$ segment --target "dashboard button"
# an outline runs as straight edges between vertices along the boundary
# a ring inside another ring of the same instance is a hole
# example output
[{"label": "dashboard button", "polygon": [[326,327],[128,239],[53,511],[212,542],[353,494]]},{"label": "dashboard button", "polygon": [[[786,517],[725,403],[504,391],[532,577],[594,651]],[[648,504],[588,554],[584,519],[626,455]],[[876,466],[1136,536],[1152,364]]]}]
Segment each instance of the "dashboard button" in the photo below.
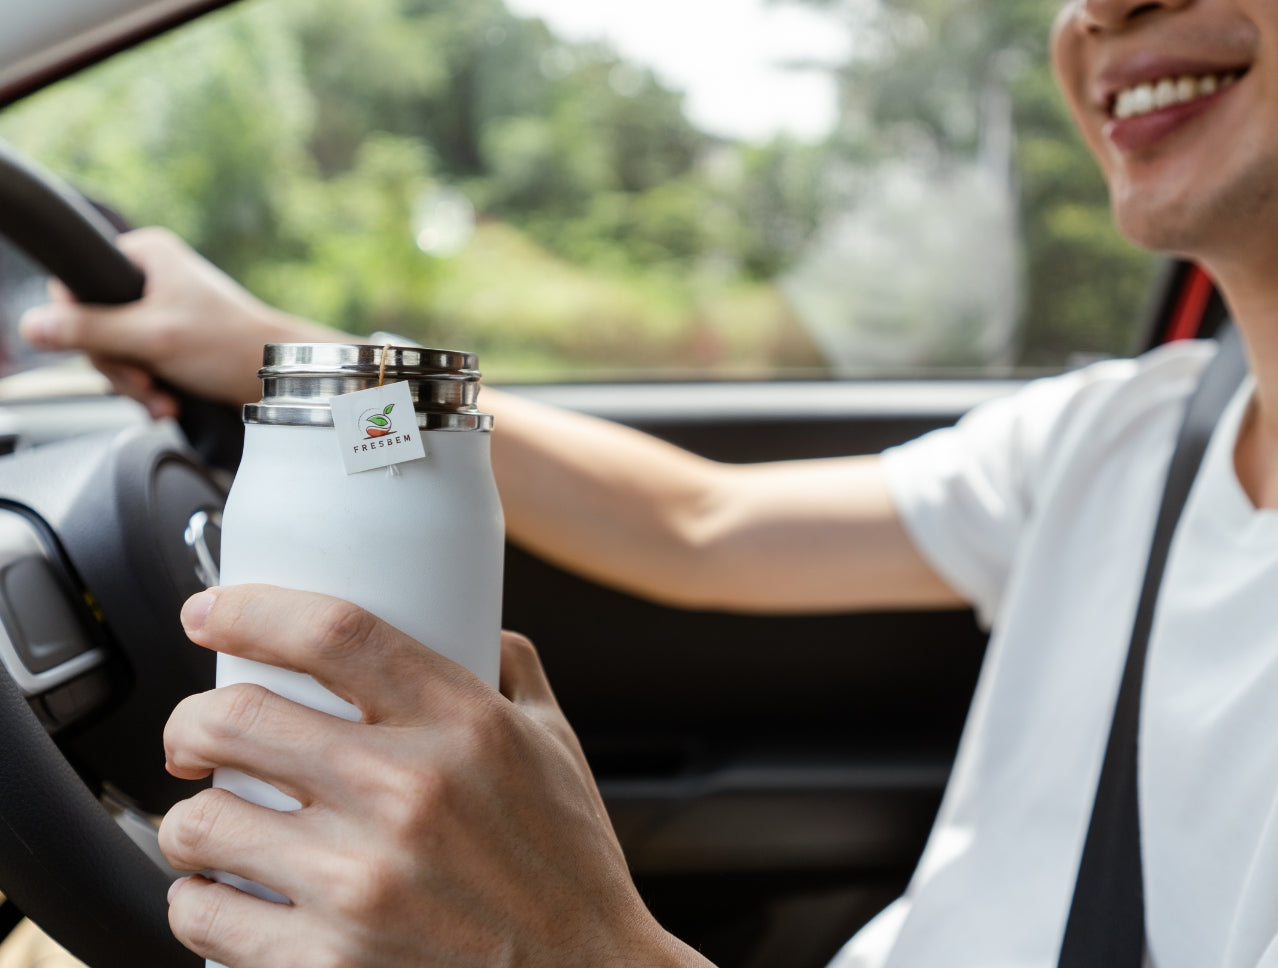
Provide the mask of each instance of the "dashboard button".
[{"label": "dashboard button", "polygon": [[0,611],[16,652],[30,673],[39,673],[52,669],[92,647],[78,621],[69,593],[47,559],[39,555],[29,555],[10,561],[0,572]]}]

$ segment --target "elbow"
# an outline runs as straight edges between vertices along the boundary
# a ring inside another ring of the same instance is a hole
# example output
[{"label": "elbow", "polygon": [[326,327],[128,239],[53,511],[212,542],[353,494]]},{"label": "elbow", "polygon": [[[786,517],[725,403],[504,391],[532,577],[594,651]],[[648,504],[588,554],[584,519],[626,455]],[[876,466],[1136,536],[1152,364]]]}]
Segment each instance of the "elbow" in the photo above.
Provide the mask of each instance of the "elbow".
[{"label": "elbow", "polygon": [[731,501],[729,491],[716,481],[711,481],[678,509],[665,524],[664,554],[651,573],[654,579],[646,595],[661,604],[687,610],[733,610],[743,605],[733,593],[730,540]]}]

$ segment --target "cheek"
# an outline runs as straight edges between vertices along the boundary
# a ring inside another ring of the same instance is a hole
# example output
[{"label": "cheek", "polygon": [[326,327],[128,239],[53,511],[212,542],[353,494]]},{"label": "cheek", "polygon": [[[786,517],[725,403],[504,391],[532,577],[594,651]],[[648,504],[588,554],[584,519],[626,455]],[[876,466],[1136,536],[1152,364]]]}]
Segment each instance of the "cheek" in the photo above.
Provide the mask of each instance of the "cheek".
[{"label": "cheek", "polygon": [[1069,50],[1072,39],[1071,34],[1076,31],[1074,24],[1076,4],[1071,0],[1064,4],[1058,12],[1051,27],[1049,38],[1049,52],[1053,68],[1059,84],[1062,78],[1062,70],[1068,66]]},{"label": "cheek", "polygon": [[1088,77],[1086,43],[1085,38],[1073,21],[1074,3],[1067,3],[1058,16],[1051,35],[1050,50],[1053,70],[1059,93],[1066,103],[1076,128],[1083,138],[1095,160],[1108,178],[1108,153],[1103,131],[1103,121],[1088,107],[1087,82]]},{"label": "cheek", "polygon": [[1114,179],[1117,166],[1117,160],[1114,156],[1111,144],[1106,140],[1100,127],[1084,125],[1081,133],[1092,157],[1107,184],[1112,191],[1114,187]]},{"label": "cheek", "polygon": [[1052,67],[1058,90],[1065,99],[1077,124],[1083,102],[1085,82],[1081,46],[1071,32],[1058,31],[1053,34],[1050,51]]}]

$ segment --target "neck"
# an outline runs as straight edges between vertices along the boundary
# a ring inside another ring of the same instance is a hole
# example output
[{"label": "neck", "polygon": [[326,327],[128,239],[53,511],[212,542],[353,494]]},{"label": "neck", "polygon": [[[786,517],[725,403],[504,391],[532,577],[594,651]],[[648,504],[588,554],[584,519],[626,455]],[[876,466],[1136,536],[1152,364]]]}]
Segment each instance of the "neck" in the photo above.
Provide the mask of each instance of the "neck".
[{"label": "neck", "polygon": [[1278,428],[1278,281],[1278,277],[1265,270],[1271,267],[1258,267],[1258,271],[1244,272],[1233,266],[1219,268],[1211,267],[1233,319],[1241,334],[1247,353],[1249,366],[1257,381],[1254,414]]},{"label": "neck", "polygon": [[1278,285],[1267,271],[1244,273],[1223,268],[1212,270],[1244,343],[1250,369],[1257,381],[1250,411],[1241,430],[1235,453],[1235,464],[1240,482],[1257,507],[1278,507]]}]

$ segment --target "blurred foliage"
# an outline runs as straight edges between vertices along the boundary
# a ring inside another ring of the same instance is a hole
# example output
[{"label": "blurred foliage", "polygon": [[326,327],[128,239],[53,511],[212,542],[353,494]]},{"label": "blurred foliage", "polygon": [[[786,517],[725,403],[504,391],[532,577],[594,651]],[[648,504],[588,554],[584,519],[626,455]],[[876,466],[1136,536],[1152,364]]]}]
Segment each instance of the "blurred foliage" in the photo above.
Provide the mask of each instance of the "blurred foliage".
[{"label": "blurred foliage", "polygon": [[[564,43],[540,21],[516,18],[497,0],[262,0],[234,6],[20,103],[0,116],[0,135],[139,223],[167,224],[262,297],[298,313],[358,332],[388,329],[431,343],[477,350],[490,376],[535,379],[620,371],[762,375],[793,368],[822,372],[821,354],[775,282],[803,262],[833,212],[857,204],[858,173],[901,151],[945,158],[970,157],[982,151],[980,107],[991,83],[1011,93],[1015,110],[1020,228],[1029,283],[1017,360],[1058,366],[1070,352],[1126,352],[1149,261],[1117,240],[1109,226],[1103,187],[1053,91],[1043,49],[1053,0],[806,0],[837,12],[859,40],[848,63],[838,67],[843,119],[826,143],[737,144],[699,132],[685,117],[681,95],[603,45]],[[971,337],[966,336],[927,363],[971,363]],[[431,198],[463,198],[465,204],[431,208]],[[429,222],[439,210],[464,224]]]},{"label": "blurred foliage", "polygon": [[1048,53],[1048,37],[1061,0],[801,0],[841,15],[853,33],[872,37],[841,70],[842,120],[835,150],[862,166],[897,154],[945,159],[981,153],[981,134],[1002,97],[1009,98],[1015,134],[1011,154],[1025,281],[1014,359],[1020,365],[1057,367],[1077,356],[1125,354],[1135,350],[1142,310],[1153,275],[1155,258],[1124,241],[1110,223],[1106,185],[1075,129],[1053,79]]}]

